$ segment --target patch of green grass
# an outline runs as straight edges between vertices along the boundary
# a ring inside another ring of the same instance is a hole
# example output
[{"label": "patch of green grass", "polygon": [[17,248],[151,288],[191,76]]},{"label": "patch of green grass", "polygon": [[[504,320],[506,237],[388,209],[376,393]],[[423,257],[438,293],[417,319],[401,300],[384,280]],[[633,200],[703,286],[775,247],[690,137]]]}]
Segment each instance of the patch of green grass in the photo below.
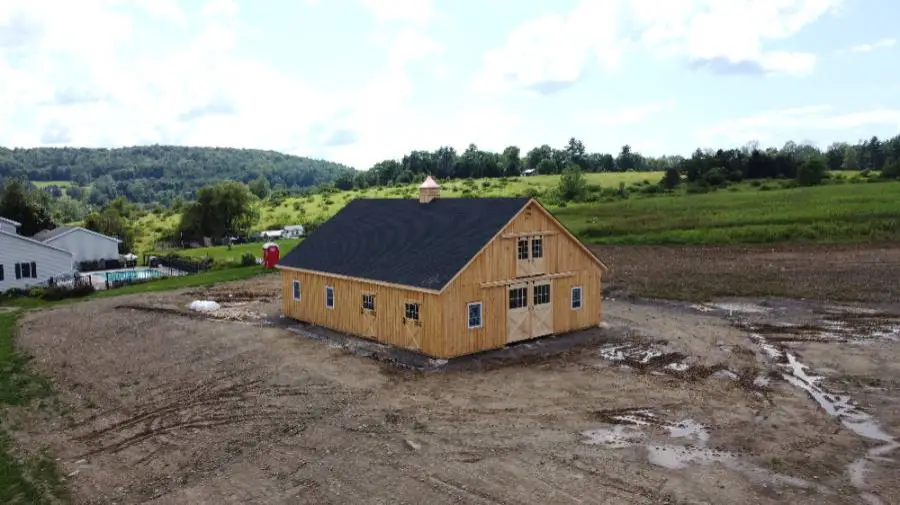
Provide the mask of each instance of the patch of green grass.
[{"label": "patch of green grass", "polygon": [[559,219],[584,241],[596,244],[713,244],[807,242],[867,242],[896,240],[900,231],[900,183],[885,182],[874,184],[847,184],[788,189],[725,191],[696,195],[677,194],[651,198],[635,198],[603,203],[579,204],[551,210]]},{"label": "patch of green grass", "polygon": [[18,316],[18,312],[0,312],[0,405],[24,405],[33,399],[46,396],[50,390],[48,382],[41,378],[33,376],[26,372],[26,365],[28,358],[15,350],[14,343],[14,337]]},{"label": "patch of green grass", "polygon": [[61,181],[31,181],[36,187],[41,188],[51,186],[58,186],[63,188],[74,185],[73,181],[59,180]]},{"label": "patch of green grass", "polygon": [[[6,423],[0,423],[0,504],[48,504],[67,500],[68,494],[54,460],[46,454],[42,454],[24,459],[18,457]],[[30,374],[26,369],[27,357],[16,351],[14,344],[14,338],[18,316],[17,312],[2,312],[0,316],[0,405],[23,405],[35,399],[44,397],[50,394],[50,385],[45,379]]]},{"label": "patch of green grass", "polygon": [[[262,257],[262,243],[250,243],[246,244],[233,245],[230,252],[227,246],[218,246],[179,250],[175,252],[181,256],[197,258],[211,258],[215,263],[220,264],[239,263],[243,254],[247,253],[251,253],[257,257]],[[282,256],[292,249],[299,243],[301,239],[287,239],[276,241],[280,248]]]}]

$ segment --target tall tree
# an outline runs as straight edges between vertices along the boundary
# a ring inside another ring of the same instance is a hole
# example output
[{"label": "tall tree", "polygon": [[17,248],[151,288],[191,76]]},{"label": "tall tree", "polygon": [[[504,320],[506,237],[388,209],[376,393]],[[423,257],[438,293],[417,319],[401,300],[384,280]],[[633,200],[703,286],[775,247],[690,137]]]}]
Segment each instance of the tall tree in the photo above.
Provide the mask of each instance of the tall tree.
[{"label": "tall tree", "polygon": [[520,151],[518,147],[514,146],[510,146],[506,148],[501,156],[501,162],[503,175],[509,177],[521,175],[521,168]]},{"label": "tall tree", "polygon": [[21,225],[18,231],[21,235],[30,237],[43,230],[55,228],[50,212],[42,200],[36,188],[30,187],[23,179],[15,178],[6,181],[0,199],[0,216],[20,223]]}]

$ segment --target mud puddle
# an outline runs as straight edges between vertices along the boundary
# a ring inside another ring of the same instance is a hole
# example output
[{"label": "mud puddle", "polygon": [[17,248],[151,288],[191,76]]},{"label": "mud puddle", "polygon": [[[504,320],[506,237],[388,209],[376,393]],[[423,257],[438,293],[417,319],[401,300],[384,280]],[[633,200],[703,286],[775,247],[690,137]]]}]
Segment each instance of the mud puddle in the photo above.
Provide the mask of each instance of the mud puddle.
[{"label": "mud puddle", "polygon": [[[743,460],[739,453],[725,451],[709,446],[711,428],[690,418],[674,422],[666,422],[660,416],[648,409],[618,409],[596,412],[596,416],[605,426],[582,432],[583,443],[614,450],[640,446],[645,448],[647,461],[651,464],[673,470],[683,469],[692,466],[705,466],[718,463],[760,484],[790,486],[806,489],[815,489],[825,493],[829,492],[826,487],[792,476],[776,473]],[[652,431],[662,431],[672,443],[661,443],[654,439]]]},{"label": "mud puddle", "polygon": [[[900,441],[883,430],[878,421],[860,407],[850,395],[832,393],[821,385],[826,376],[808,374],[809,367],[801,362],[797,354],[781,345],[785,340],[773,340],[772,336],[764,333],[772,331],[772,325],[748,325],[751,339],[758,344],[765,353],[776,361],[783,370],[782,377],[790,384],[805,391],[827,414],[839,420],[843,426],[860,437],[880,443],[849,465],[846,470],[850,481],[859,492],[862,499],[872,505],[879,505],[885,502],[869,491],[865,481],[865,475],[870,464],[879,461],[884,461],[887,455],[900,448]],[[896,328],[885,330],[884,319],[876,317],[877,323],[873,322],[871,314],[861,313],[857,320],[867,321],[862,325],[852,325],[843,321],[831,320],[825,326],[829,332],[839,331],[845,334],[848,342],[851,337],[867,338],[887,332],[892,335]],[[808,331],[808,327],[776,325],[777,333],[782,334],[786,331]],[[861,337],[856,333],[860,327],[869,328],[869,333]]]},{"label": "mud puddle", "polygon": [[[605,360],[616,364],[625,369],[638,371],[663,376],[669,376],[684,380],[695,381],[707,379],[724,380],[733,381],[745,389],[755,394],[761,394],[765,392],[768,382],[760,380],[760,376],[756,371],[746,370],[738,372],[731,370],[725,365],[715,365],[709,366],[693,363],[691,358],[680,352],[670,352],[648,343],[606,344],[599,348],[598,354]],[[601,367],[606,365],[597,365]]]}]

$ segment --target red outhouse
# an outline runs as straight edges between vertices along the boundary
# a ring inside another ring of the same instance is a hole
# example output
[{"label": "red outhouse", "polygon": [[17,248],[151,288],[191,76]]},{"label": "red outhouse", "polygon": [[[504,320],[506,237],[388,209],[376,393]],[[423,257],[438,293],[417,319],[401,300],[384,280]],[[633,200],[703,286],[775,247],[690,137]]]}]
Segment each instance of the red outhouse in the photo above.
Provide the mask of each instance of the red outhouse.
[{"label": "red outhouse", "polygon": [[280,251],[278,245],[275,243],[267,243],[263,245],[263,264],[264,268],[275,268],[275,266],[278,262],[280,258]]}]

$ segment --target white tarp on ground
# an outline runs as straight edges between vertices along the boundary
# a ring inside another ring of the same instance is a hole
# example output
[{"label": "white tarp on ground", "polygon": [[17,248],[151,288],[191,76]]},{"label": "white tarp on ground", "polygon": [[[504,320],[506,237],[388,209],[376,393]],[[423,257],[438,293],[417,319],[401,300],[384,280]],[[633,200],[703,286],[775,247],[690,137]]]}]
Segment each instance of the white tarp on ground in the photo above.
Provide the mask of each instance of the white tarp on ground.
[{"label": "white tarp on ground", "polygon": [[213,301],[196,300],[190,303],[189,308],[196,311],[206,312],[219,310],[222,307],[217,302]]}]

